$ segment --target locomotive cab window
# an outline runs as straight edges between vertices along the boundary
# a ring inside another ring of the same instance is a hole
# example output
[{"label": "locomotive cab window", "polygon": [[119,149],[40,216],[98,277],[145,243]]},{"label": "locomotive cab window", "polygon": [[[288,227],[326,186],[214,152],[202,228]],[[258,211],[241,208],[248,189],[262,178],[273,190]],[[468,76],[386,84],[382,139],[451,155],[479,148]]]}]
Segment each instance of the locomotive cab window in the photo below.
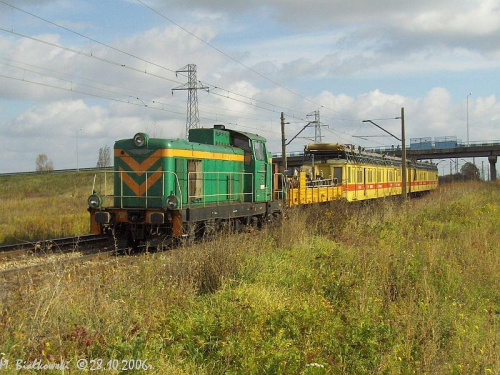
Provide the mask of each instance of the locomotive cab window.
[{"label": "locomotive cab window", "polygon": [[241,136],[235,136],[233,140],[233,143],[235,147],[240,148],[246,151],[251,151],[251,141],[249,138]]},{"label": "locomotive cab window", "polygon": [[244,150],[244,162],[245,166],[250,166],[252,162],[252,147],[251,140],[247,137],[244,136],[240,134],[235,134],[234,138],[233,139],[233,146],[241,149]]},{"label": "locomotive cab window", "polygon": [[262,161],[266,160],[264,144],[261,142],[254,142],[255,154],[256,160]]}]

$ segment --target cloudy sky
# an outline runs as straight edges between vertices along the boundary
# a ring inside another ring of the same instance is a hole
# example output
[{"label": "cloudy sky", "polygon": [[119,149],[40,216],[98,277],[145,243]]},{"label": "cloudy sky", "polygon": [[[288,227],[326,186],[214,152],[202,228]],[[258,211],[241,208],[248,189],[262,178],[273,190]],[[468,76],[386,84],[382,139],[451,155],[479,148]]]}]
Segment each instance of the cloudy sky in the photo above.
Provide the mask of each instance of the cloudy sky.
[{"label": "cloudy sky", "polygon": [[[79,167],[95,167],[99,148],[142,131],[166,138],[184,137],[187,92],[171,90],[185,83],[188,78],[174,72],[188,64],[197,64],[198,78],[211,89],[198,92],[201,126],[210,126],[217,122],[244,131],[255,132],[268,138],[272,151],[279,151],[280,111],[285,112],[289,139],[307,123],[309,113],[320,110],[324,141],[357,144],[370,148],[396,143],[372,126],[362,123],[362,119],[384,119],[398,117],[402,106],[406,110],[407,138],[452,136],[467,141],[467,97],[468,102],[470,141],[499,140],[500,108],[498,92],[500,74],[500,0],[377,0],[309,0],[268,0],[264,1],[232,0],[140,0],[0,0],[0,110],[1,146],[0,172],[34,171],[36,155],[43,153],[52,159],[56,169],[76,168],[78,143]],[[399,132],[398,120],[376,120],[394,134]],[[289,146],[290,151],[301,150],[308,139],[298,139]],[[315,133],[309,128],[302,134],[311,138]]]}]

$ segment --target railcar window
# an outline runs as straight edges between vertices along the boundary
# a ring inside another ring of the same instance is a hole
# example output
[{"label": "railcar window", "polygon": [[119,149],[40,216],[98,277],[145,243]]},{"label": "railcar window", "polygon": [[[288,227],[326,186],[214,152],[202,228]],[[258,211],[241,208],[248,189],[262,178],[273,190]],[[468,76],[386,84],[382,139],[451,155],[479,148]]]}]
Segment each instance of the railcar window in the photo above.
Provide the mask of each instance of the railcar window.
[{"label": "railcar window", "polygon": [[334,179],[338,179],[336,180],[342,182],[342,167],[334,167]]},{"label": "railcar window", "polygon": [[265,153],[264,144],[261,142],[254,142],[255,152],[256,160],[257,160],[261,161],[266,160]]}]

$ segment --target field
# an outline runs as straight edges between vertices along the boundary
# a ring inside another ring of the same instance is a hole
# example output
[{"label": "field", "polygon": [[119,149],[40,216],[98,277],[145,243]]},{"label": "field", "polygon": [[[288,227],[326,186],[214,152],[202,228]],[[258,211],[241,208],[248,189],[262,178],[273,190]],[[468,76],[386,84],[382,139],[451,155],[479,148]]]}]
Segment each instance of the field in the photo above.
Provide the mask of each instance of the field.
[{"label": "field", "polygon": [[500,184],[469,183],[449,185],[430,195],[404,205],[395,201],[385,201],[363,206],[351,206],[341,203],[290,212],[284,220],[257,232],[233,234],[223,233],[213,241],[161,253],[149,253],[136,258],[120,257],[105,261],[64,267],[54,266],[41,275],[19,276],[3,296],[3,308],[0,314],[0,351],[6,359],[41,359],[46,362],[69,361],[74,370],[77,358],[129,359],[146,359],[157,374],[216,374],[229,373],[310,374],[365,373],[500,374]]},{"label": "field", "polygon": [[62,174],[48,173],[23,176],[1,177],[0,182],[0,194],[2,201],[0,208],[0,244],[20,243],[26,241],[40,240],[85,234],[89,233],[89,220],[87,210],[87,198],[91,193],[94,173],[86,172]]}]

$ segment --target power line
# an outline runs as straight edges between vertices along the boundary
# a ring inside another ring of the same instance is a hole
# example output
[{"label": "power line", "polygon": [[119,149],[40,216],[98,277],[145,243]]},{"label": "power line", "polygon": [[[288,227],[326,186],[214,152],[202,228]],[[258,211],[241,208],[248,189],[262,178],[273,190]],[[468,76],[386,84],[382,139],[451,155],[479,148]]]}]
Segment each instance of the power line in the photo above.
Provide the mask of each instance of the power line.
[{"label": "power line", "polygon": [[32,40],[64,50],[80,55],[95,59],[99,61],[103,62],[126,69],[151,76],[178,84],[181,84],[181,82],[174,80],[170,79],[166,77],[155,74],[136,68],[104,58],[100,57],[71,48],[37,38],[29,36],[25,34],[19,33],[12,30],[5,29],[0,27],[0,31],[3,31],[18,36]]},{"label": "power line", "polygon": [[[0,27],[0,30],[45,44],[104,62],[110,64],[145,74],[172,82],[180,84],[180,82],[155,74],[147,72],[147,67],[143,70],[139,69],[104,58],[95,56],[91,50],[90,54],[57,44],[6,29]],[[144,62],[151,65],[173,72],[173,70],[164,66],[142,58],[136,55],[99,41],[93,38],[78,32],[12,5],[2,0],[0,2],[12,8],[57,27],[89,40],[90,41]],[[159,14],[170,22],[179,27],[204,43],[224,54],[224,55],[271,82],[300,97],[311,102],[316,103],[299,94],[272,80],[228,55],[222,51],[208,43],[153,9],[141,1],[138,1],[142,4]],[[222,90],[228,93],[270,106],[274,108],[280,108],[292,112],[297,112],[295,110],[253,98],[213,85],[209,84],[214,89]],[[220,97],[236,101],[264,110],[276,113],[276,110],[267,108],[233,98],[228,95],[226,96],[214,93]],[[81,85],[108,92],[117,93],[109,90],[94,87],[78,83]],[[176,107],[170,104],[162,103],[154,100],[146,99],[153,103]],[[290,114],[288,112],[286,117],[291,117],[303,121],[307,121]],[[323,108],[329,109],[327,107],[320,105]],[[143,99],[136,97],[138,101]]]},{"label": "power line", "polygon": [[76,31],[70,29],[66,27],[44,18],[40,16],[36,15],[4,1],[0,0],[0,4],[1,3],[26,14],[50,24],[57,27],[84,38],[90,41],[108,48],[139,60],[165,70],[175,73],[176,71],[156,63],[150,61],[135,55],[131,53],[117,48],[113,46],[99,41],[93,38]]},{"label": "power line", "polygon": [[190,129],[194,129],[199,128],[199,118],[198,101],[197,90],[208,90],[208,87],[199,84],[197,79],[196,66],[195,64],[188,64],[176,72],[177,73],[179,72],[188,73],[188,81],[187,83],[172,89],[172,95],[174,90],[187,90],[188,92],[187,110],[186,127],[186,137],[188,138]]},{"label": "power line", "polygon": [[[184,116],[186,113],[174,111],[147,105],[141,102],[141,104],[110,97],[108,96],[100,95],[78,90],[72,88],[70,89],[46,83],[38,82],[26,79],[25,77],[19,78],[8,76],[0,73],[0,77],[13,80],[32,84],[54,89],[75,93],[79,94],[113,101],[125,104],[161,111]],[[225,121],[219,121],[222,122],[236,127],[240,127],[269,133],[278,134],[280,133],[271,131],[247,126],[236,123]],[[209,121],[218,121],[212,118],[204,117],[199,118]]]},{"label": "power line", "polygon": [[[103,62],[116,66],[127,69],[144,74],[148,75],[175,83],[182,84],[181,82],[173,80],[163,76],[158,75],[129,66],[107,59],[103,58],[68,47],[47,41],[10,30],[5,29],[0,27],[0,31],[3,31],[18,36],[29,39],[34,41],[77,54]],[[212,94],[235,101],[239,102],[272,112],[276,113],[276,110],[274,110],[243,101],[238,99],[211,92]],[[217,87],[218,89],[223,90],[229,93],[240,96],[248,98],[250,100],[261,102],[260,100],[255,99]],[[263,102],[267,104],[274,107],[283,108],[271,103]],[[298,119],[296,116],[288,115],[288,117],[292,117]]]},{"label": "power line", "polygon": [[[93,38],[73,30],[37,15],[10,4],[2,0],[0,2],[12,8],[38,19],[89,40],[90,41],[139,60],[152,65],[156,66],[174,73],[178,73],[179,72],[140,57],[131,53],[105,43],[99,41]],[[95,57],[92,52],[90,54],[80,53],[80,51],[75,50],[58,45],[35,38],[30,37],[26,35],[5,29],[0,29],[4,31],[13,33],[13,34],[31,39],[39,42],[48,44],[52,46],[65,49],[77,53],[83,54],[88,57],[93,57],[103,61],[101,58]],[[229,93],[266,104],[271,106],[276,107],[290,111],[294,111],[294,110],[276,105],[272,103],[265,102],[254,98],[251,98],[211,84],[207,84],[213,88],[225,91]],[[171,80],[172,82],[180,84],[180,82]],[[126,66],[123,64],[118,64],[122,67]],[[180,26],[171,21],[173,23],[177,26],[183,28]],[[233,99],[228,97],[227,97],[229,99]]]},{"label": "power line", "polygon": [[[2,0],[0,0],[1,3],[26,14],[74,34],[89,40],[90,41],[139,60],[151,65],[164,69],[171,72],[177,72],[172,69],[146,59],[140,57],[136,55],[95,39],[79,32],[22,9],[6,2]],[[1,30],[42,43],[73,52],[87,57],[94,58],[100,61],[113,64],[125,68],[131,69],[135,71],[151,75],[157,78],[165,79],[175,83],[181,83],[164,77],[147,72],[147,66],[144,71],[121,64],[108,59],[101,58],[94,55],[92,50],[90,54],[52,43],[10,30],[0,28]],[[295,110],[246,96],[217,86],[212,84],[206,84],[215,89],[219,89],[238,96],[277,108],[280,108],[290,112],[297,112]],[[192,34],[181,26],[167,18],[165,18],[175,25],[199,39],[196,35]],[[142,2],[140,3],[154,11],[156,11]],[[228,96],[224,97],[231,100],[236,100]],[[212,48],[218,49],[210,45],[210,43],[204,41],[204,43],[208,43]],[[243,64],[248,69],[253,70],[253,69]],[[256,73],[267,79],[266,77],[257,72]],[[251,105],[251,104],[240,101],[240,102]],[[222,50],[218,52],[224,53]],[[227,56],[232,59],[232,57],[228,55]],[[281,86],[286,89],[288,88]]]},{"label": "power line", "polygon": [[147,4],[141,0],[136,0],[141,4],[169,22],[176,26],[193,37],[201,42],[206,45],[220,53],[229,59],[233,61],[257,75],[279,87],[299,97],[324,109],[332,111],[332,112],[341,114],[342,113],[332,109],[320,104],[297,92],[292,90],[276,81],[270,78],[259,72],[235,58],[230,55],[217,47],[213,45],[209,42],[199,37],[195,34],[182,26]]},{"label": "power line", "polygon": [[[85,77],[69,74],[54,70],[3,57],[0,56],[0,60],[3,60],[41,70],[53,73],[57,75],[95,83],[97,84],[132,92],[132,89],[117,85],[113,85],[105,82],[93,80]],[[210,114],[218,116],[239,118],[244,119],[258,121],[268,121],[273,120],[277,121],[277,119],[273,117],[265,117],[255,113],[254,115],[261,118],[249,117],[226,114],[218,112],[214,112],[204,111],[204,113]],[[238,113],[244,115],[250,113],[235,110],[227,108],[223,108],[211,105],[203,104],[198,105],[202,107],[217,109],[223,111]],[[152,97],[161,97],[161,95],[134,89],[134,95],[122,94],[125,96],[137,96],[137,93],[148,95]],[[184,106],[177,106],[154,99],[147,99],[147,101],[157,104],[179,108],[184,108]],[[1,63],[14,68],[27,70],[33,73],[47,76],[53,78],[59,78],[21,67],[5,63]],[[183,100],[175,98],[169,98],[166,100],[171,100],[184,103]],[[76,84],[83,85],[82,83],[74,81],[66,81],[69,82],[73,82]],[[100,90],[105,90],[98,87],[88,86]],[[142,100],[146,100],[143,97]]]}]

